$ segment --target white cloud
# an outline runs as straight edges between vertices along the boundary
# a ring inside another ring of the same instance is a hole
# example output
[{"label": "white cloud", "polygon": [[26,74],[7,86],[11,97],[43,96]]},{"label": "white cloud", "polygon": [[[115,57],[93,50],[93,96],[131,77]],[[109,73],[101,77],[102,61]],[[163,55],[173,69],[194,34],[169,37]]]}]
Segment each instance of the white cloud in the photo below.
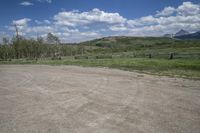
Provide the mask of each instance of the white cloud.
[{"label": "white cloud", "polygon": [[12,26],[8,26],[8,29],[14,31],[15,29],[13,25],[16,25],[19,31],[19,34],[24,36],[25,35],[27,34],[24,32],[23,31],[28,28],[28,22],[29,22],[32,20],[28,18],[22,18],[24,19],[14,20],[12,22]]},{"label": "white cloud", "polygon": [[161,17],[157,19],[158,24],[165,25],[171,24],[174,23],[183,23],[188,24],[186,23],[193,25],[191,24],[200,23],[200,14],[196,14],[198,15],[190,16],[175,16],[165,17]]},{"label": "white cloud", "polygon": [[28,1],[23,1],[25,2],[21,2],[20,5],[26,6],[30,6],[34,5],[34,4]]},{"label": "white cloud", "polygon": [[[73,30],[67,29],[66,28],[65,32],[60,30],[54,29],[54,31],[51,31],[51,33],[59,37],[59,39],[63,42],[79,42],[88,40],[98,38],[102,36],[96,32],[90,31],[82,32],[77,29],[71,29]],[[45,35],[43,32],[43,37],[46,37],[47,32],[48,33],[47,31]],[[42,28],[41,26],[40,30]]]},{"label": "white cloud", "polygon": [[81,12],[77,10],[59,12],[53,16],[53,18],[49,20],[35,20],[35,25],[33,26],[27,25],[31,20],[27,18],[22,19],[13,21],[13,24],[21,25],[19,27],[20,31],[28,36],[32,36],[38,34],[44,36],[49,32],[59,36],[62,42],[78,42],[87,40],[97,38],[104,36],[121,35],[146,36],[161,36],[167,33],[176,33],[179,29],[184,29],[190,32],[200,31],[200,10],[199,12],[200,4],[195,4],[191,2],[182,2],[184,3],[175,8],[170,6],[163,8],[163,10],[155,12],[155,14],[149,15],[134,19],[128,19],[122,16],[118,13],[114,13],[106,12],[96,8],[90,11],[85,12]]},{"label": "white cloud", "polygon": [[[22,20],[17,20],[14,22],[20,24],[23,26],[18,26],[19,32],[19,34],[25,36],[29,37],[33,37],[37,35],[44,37],[50,32],[59,37],[62,42],[79,42],[88,40],[97,38],[101,36],[99,33],[92,31],[79,31],[79,29],[73,28],[71,29],[67,27],[62,27],[55,25],[51,25],[45,26],[47,25],[32,26],[28,26],[28,25],[24,20],[26,19],[22,19]],[[14,31],[15,30],[14,27],[10,27],[9,26],[10,30]],[[23,22],[21,21],[23,20]]]},{"label": "white cloud", "polygon": [[151,15],[143,17],[142,16],[139,20],[138,18],[139,23],[142,23],[144,25],[153,24],[157,22],[157,19]]},{"label": "white cloud", "polygon": [[194,4],[191,2],[183,2],[183,4],[178,7],[177,10],[177,11],[179,15],[188,16],[193,15],[200,14],[200,5],[198,4]]},{"label": "white cloud", "polygon": [[42,25],[42,22],[38,20],[35,20],[35,23],[40,25],[41,23]]},{"label": "white cloud", "polygon": [[127,20],[127,25],[132,28],[139,26],[141,26],[141,22],[140,24],[137,20]]},{"label": "white cloud", "polygon": [[27,25],[30,20],[31,22],[31,19],[27,18],[22,18],[24,19],[14,20],[13,20],[12,24],[14,24],[20,26],[26,26]]},{"label": "white cloud", "polygon": [[126,26],[123,24],[118,24],[120,25],[116,25],[110,26],[110,30],[115,31],[124,31],[128,30]]},{"label": "white cloud", "polygon": [[88,12],[71,11],[67,12],[67,11],[60,12],[56,15],[54,17],[55,23],[59,25],[72,26],[83,25],[95,23],[106,23],[110,24],[123,23],[127,20],[121,16],[117,13],[108,13],[100,10],[96,8]]},{"label": "white cloud", "polygon": [[129,20],[127,21],[127,25],[132,28],[136,27],[140,27],[150,25],[156,24],[157,22],[157,18],[153,17],[155,16],[150,15],[148,16],[142,17],[138,19],[133,20]]},{"label": "white cloud", "polygon": [[44,23],[49,24],[50,24],[52,23],[48,20],[44,20]]},{"label": "white cloud", "polygon": [[152,15],[139,18],[139,19],[132,20],[128,20],[127,23],[128,27],[132,27],[131,28],[127,28],[131,30],[129,30],[129,34],[135,35],[148,36],[161,36],[166,33],[176,33],[178,30],[183,29],[184,29],[191,32],[199,31],[200,29],[200,5],[198,4],[194,4],[191,2],[182,2],[184,3],[176,8],[172,7],[165,7],[161,12],[157,12],[153,17]]},{"label": "white cloud", "polygon": [[187,16],[193,15],[200,14],[200,8],[199,4],[194,4],[191,2],[183,2],[183,4],[179,6],[177,7],[179,8],[170,7],[172,6],[166,7],[161,11],[157,11],[156,17],[157,16],[169,16],[173,14],[173,13],[177,13],[178,15]]},{"label": "white cloud", "polygon": [[50,24],[52,23],[48,20],[38,21],[40,20],[35,20],[35,23],[39,25],[46,24]]},{"label": "white cloud", "polygon": [[34,26],[32,27],[28,27],[22,31],[26,32],[24,33],[29,33],[33,32],[38,34],[38,33],[42,34],[45,33],[54,32],[54,28],[50,26]]},{"label": "white cloud", "polygon": [[36,0],[39,2],[43,2],[52,3],[52,0]]},{"label": "white cloud", "polygon": [[86,32],[81,32],[71,33],[70,36],[65,37],[64,35],[63,39],[61,36],[61,40],[64,42],[80,42],[89,40],[102,37],[102,35],[97,33],[97,32],[92,31],[88,31]]},{"label": "white cloud", "polygon": [[156,17],[157,16],[168,16],[173,14],[176,10],[174,7],[168,6],[170,7],[166,7],[161,11],[157,11]]}]

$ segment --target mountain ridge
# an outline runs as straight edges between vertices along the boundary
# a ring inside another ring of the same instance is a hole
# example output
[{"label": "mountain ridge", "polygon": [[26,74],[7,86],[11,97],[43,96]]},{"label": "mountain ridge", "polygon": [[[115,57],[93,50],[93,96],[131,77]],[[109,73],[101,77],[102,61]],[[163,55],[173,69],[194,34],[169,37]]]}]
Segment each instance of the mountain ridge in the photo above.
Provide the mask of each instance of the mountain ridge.
[{"label": "mountain ridge", "polygon": [[200,31],[196,31],[198,32],[187,34],[188,35],[177,36],[174,38],[183,39],[200,39]]},{"label": "mountain ridge", "polygon": [[175,34],[176,38],[177,36],[181,36],[189,34],[191,34],[187,31],[182,29],[176,33]]}]

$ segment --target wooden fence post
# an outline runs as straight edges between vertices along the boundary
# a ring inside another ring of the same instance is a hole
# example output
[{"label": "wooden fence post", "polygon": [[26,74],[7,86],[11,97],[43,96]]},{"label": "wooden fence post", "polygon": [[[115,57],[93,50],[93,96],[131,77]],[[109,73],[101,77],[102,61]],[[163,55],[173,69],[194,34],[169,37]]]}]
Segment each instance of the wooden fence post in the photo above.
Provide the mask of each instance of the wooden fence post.
[{"label": "wooden fence post", "polygon": [[170,59],[172,60],[174,57],[174,53],[170,53]]},{"label": "wooden fence post", "polygon": [[152,58],[152,56],[153,55],[149,54],[149,58]]}]

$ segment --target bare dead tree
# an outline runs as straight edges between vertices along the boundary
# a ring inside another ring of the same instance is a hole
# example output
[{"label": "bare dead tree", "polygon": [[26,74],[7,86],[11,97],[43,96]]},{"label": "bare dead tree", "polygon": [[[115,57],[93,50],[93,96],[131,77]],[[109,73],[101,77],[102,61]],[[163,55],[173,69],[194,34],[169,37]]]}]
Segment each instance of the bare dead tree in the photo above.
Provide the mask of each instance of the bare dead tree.
[{"label": "bare dead tree", "polygon": [[16,58],[18,59],[20,54],[19,51],[19,32],[17,24],[12,25],[14,26],[16,33],[16,40],[17,38],[15,45],[14,43],[14,47],[16,52]]},{"label": "bare dead tree", "polygon": [[19,40],[19,31],[17,25],[18,24],[14,24],[15,29],[16,33],[16,36],[18,42]]}]

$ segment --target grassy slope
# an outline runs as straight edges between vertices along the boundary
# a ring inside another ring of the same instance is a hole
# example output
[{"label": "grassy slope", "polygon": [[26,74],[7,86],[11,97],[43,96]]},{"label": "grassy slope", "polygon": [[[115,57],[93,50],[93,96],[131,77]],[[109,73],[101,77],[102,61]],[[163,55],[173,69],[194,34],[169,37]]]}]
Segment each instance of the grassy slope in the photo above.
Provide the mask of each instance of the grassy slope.
[{"label": "grassy slope", "polygon": [[194,78],[200,78],[200,60],[177,59],[173,60],[159,59],[149,59],[139,58],[129,59],[125,58],[123,59],[87,59],[89,60],[85,59],[76,60],[72,59],[60,60],[42,60],[34,61],[18,60],[14,60],[10,62],[0,62],[2,64],[37,64],[58,65],[79,65],[83,66],[100,67],[119,68],[120,69],[132,71],[136,70],[142,72],[160,75],[177,76],[181,77]]},{"label": "grassy slope", "polygon": [[111,53],[111,48],[112,50],[112,54],[123,52],[133,52],[137,54],[149,53],[154,54],[168,54],[172,52],[183,54],[187,54],[200,53],[200,40],[179,40],[167,38],[149,37],[105,37],[107,38],[98,39],[82,43],[82,45],[89,46],[97,50],[92,53],[93,54],[107,54]]}]

